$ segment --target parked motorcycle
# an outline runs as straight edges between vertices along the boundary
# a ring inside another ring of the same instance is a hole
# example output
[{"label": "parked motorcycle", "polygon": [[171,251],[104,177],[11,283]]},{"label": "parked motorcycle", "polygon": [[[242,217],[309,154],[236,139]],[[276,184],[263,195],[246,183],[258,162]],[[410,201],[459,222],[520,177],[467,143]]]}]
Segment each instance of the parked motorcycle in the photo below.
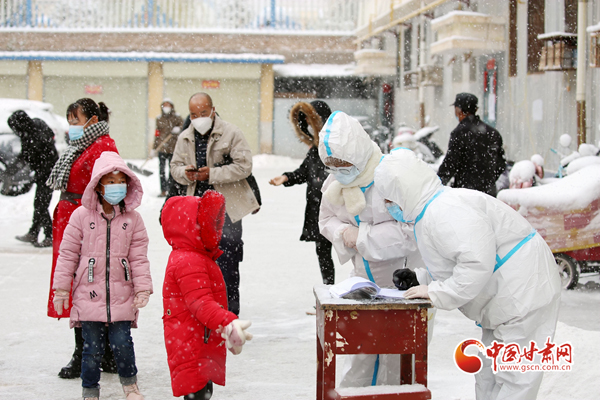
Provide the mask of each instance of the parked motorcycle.
[{"label": "parked motorcycle", "polygon": [[440,129],[440,126],[425,127],[415,131],[413,128],[406,126],[401,126],[398,130],[396,136],[392,138],[389,145],[389,149],[392,150],[399,147],[404,147],[412,150],[424,161],[430,164],[439,165],[443,157],[443,153],[437,144],[432,138],[432,135]]}]

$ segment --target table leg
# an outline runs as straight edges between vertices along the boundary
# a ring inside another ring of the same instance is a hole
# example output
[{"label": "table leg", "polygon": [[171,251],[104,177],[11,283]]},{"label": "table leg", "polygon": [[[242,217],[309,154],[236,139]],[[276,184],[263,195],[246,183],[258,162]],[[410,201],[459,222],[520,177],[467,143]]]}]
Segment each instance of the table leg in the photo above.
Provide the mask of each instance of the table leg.
[{"label": "table leg", "polygon": [[319,337],[317,337],[317,372],[317,386],[316,384],[317,393],[316,400],[323,400],[323,381],[324,377],[323,358],[323,349],[321,345]]},{"label": "table leg", "polygon": [[412,354],[400,354],[400,363],[401,375],[400,384],[404,385],[405,384],[413,384],[413,365]]},{"label": "table leg", "polygon": [[426,308],[421,308],[417,314],[416,327],[416,339],[415,345],[416,349],[415,354],[415,383],[421,384],[427,387],[427,364],[428,360],[427,339],[427,330],[428,314]]},{"label": "table leg", "polygon": [[323,393],[323,399],[333,399],[334,395],[336,380],[336,350],[337,314],[330,310],[325,313],[324,319],[323,338],[323,365],[322,369],[323,373],[323,385],[322,389]]}]

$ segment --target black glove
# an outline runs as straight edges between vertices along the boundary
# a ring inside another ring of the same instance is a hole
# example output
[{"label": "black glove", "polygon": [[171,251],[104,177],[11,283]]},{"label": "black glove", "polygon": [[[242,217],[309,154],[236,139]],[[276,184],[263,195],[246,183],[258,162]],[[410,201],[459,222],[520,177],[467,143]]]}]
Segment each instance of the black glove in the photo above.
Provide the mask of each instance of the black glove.
[{"label": "black glove", "polygon": [[393,281],[395,286],[400,290],[407,290],[412,287],[420,285],[414,272],[406,268],[396,270],[393,274]]}]

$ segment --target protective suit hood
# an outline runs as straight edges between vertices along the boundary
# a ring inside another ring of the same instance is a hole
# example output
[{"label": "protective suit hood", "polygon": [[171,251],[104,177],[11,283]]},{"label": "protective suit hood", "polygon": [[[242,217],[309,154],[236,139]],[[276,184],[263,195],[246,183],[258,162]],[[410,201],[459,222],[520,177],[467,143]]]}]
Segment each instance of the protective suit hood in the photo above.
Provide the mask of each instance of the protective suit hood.
[{"label": "protective suit hood", "polygon": [[330,115],[319,134],[319,144],[318,148],[320,157],[323,162],[329,157],[337,158],[355,165],[361,173],[365,168],[373,152],[372,142],[369,136],[364,130],[358,121],[341,111],[336,111]]},{"label": "protective suit hood", "polygon": [[428,200],[443,186],[436,173],[426,163],[419,159],[413,151],[403,148],[399,148],[386,155],[375,170],[374,186],[384,199],[392,201],[400,206],[404,213],[404,218],[408,221],[413,221],[423,209]]}]

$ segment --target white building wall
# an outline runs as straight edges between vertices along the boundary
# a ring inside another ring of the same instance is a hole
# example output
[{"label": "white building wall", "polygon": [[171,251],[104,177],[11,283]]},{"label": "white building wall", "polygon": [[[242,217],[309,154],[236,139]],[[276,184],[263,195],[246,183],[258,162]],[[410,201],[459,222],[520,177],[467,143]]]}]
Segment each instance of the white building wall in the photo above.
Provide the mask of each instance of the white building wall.
[{"label": "white building wall", "polygon": [[[440,125],[441,129],[433,137],[442,148],[446,150],[450,133],[457,124],[451,104],[456,94],[462,92],[470,92],[479,97],[480,110],[479,115],[483,115],[483,79],[486,63],[489,58],[495,58],[498,71],[497,128],[502,134],[508,159],[516,161],[530,158],[532,154],[538,153],[545,157],[547,169],[557,169],[559,158],[549,150],[558,146],[558,137],[566,132],[574,138],[570,149],[575,150],[577,133],[575,93],[576,89],[576,71],[550,71],[528,74],[527,69],[527,2],[517,2],[517,71],[517,77],[508,77],[508,51],[477,57],[476,81],[469,80],[469,67],[467,62],[455,69],[451,55],[435,56],[427,55],[427,63],[443,65],[443,86],[425,88],[425,110],[430,119],[429,125]],[[587,142],[597,144],[600,137],[600,119],[597,112],[600,101],[600,68],[587,68]],[[396,123],[402,122],[419,127],[417,90],[406,90],[402,88],[396,91]],[[564,31],[564,0],[546,0],[545,32]],[[508,2],[471,1],[474,11],[508,18]],[[596,2],[589,1],[588,26],[598,24],[600,20],[600,5]],[[456,8],[457,3],[450,2],[436,9],[435,16],[439,17]],[[416,66],[416,30],[413,34],[413,70]],[[427,37],[428,48],[434,38],[429,29]],[[418,25],[418,19],[412,19],[413,26]],[[506,30],[506,41],[508,49],[508,24]],[[589,34],[586,41],[589,52]]]}]

